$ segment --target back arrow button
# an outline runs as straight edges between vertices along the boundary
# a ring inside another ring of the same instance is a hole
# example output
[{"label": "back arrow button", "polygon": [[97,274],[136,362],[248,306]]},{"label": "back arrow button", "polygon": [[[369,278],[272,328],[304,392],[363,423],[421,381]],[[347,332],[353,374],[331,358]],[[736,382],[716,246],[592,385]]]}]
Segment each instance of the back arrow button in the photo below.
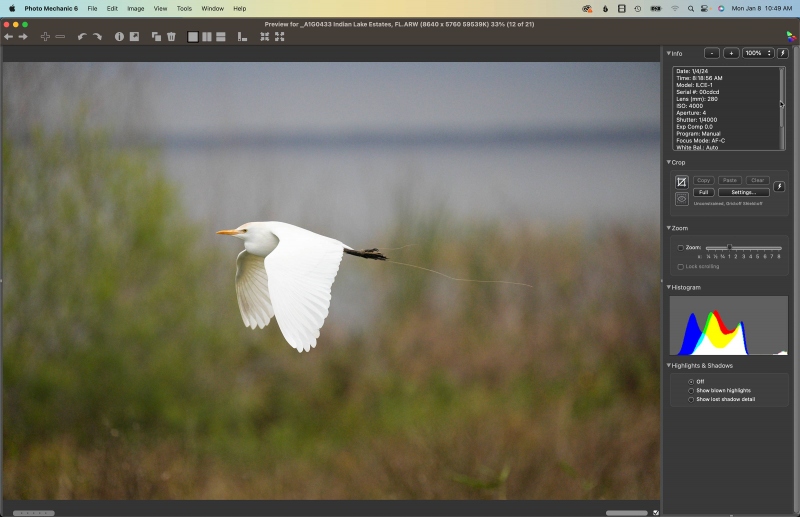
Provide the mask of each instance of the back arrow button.
[{"label": "back arrow button", "polygon": [[14,35],[12,35],[8,33],[7,33],[4,36],[3,35],[4,39],[8,40],[14,37],[12,36]]}]

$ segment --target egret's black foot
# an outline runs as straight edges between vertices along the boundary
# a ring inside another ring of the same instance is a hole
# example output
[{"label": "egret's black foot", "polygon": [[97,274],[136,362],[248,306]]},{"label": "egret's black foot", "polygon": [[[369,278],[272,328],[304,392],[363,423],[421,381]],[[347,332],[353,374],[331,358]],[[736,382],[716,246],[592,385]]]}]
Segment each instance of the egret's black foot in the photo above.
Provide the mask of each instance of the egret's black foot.
[{"label": "egret's black foot", "polygon": [[383,261],[388,260],[388,257],[381,253],[378,248],[370,248],[372,249],[357,250],[345,249],[344,252],[351,255],[360,257],[368,259],[379,260]]}]

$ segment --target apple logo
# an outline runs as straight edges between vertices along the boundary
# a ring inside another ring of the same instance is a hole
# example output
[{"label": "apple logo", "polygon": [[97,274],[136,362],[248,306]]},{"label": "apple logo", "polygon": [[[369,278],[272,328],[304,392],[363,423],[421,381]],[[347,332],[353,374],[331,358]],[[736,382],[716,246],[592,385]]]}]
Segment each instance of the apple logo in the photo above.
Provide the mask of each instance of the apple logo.
[{"label": "apple logo", "polygon": [[15,7],[13,4],[9,6],[9,11],[11,12],[15,12]]}]

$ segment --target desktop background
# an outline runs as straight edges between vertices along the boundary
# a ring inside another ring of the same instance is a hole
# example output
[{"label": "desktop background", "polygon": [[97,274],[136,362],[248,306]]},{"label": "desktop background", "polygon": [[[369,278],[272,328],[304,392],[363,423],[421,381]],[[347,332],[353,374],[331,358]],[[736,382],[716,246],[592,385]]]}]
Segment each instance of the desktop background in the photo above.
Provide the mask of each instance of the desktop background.
[{"label": "desktop background", "polygon": [[[153,64],[7,63],[3,66],[2,247],[3,497],[11,499],[655,499],[659,496],[658,64],[654,63],[178,63]],[[391,258],[463,278],[525,282],[536,287],[455,282],[412,268],[345,257],[333,287],[331,309],[315,350],[300,355],[284,341],[274,321],[263,331],[243,327],[232,282],[241,242],[213,232],[257,220],[287,221],[360,248],[381,247]]]}]

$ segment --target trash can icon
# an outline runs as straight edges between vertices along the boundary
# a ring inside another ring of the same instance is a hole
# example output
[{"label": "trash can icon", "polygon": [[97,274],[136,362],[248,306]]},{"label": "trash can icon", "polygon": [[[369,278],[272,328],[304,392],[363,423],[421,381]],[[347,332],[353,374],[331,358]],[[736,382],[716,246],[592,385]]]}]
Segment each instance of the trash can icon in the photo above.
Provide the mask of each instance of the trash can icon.
[{"label": "trash can icon", "polygon": [[172,32],[169,32],[167,33],[168,41],[173,42],[175,41],[176,33]]}]

